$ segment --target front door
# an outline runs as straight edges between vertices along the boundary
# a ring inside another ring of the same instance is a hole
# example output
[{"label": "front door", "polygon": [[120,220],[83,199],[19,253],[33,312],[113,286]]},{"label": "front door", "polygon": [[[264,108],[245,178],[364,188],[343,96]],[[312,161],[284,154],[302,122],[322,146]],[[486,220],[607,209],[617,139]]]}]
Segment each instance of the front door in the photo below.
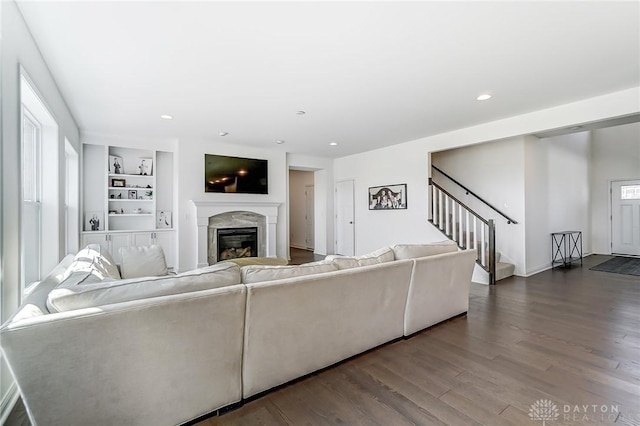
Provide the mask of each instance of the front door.
[{"label": "front door", "polygon": [[640,180],[628,180],[624,181],[612,181],[611,188],[612,254],[616,254],[640,256]]}]

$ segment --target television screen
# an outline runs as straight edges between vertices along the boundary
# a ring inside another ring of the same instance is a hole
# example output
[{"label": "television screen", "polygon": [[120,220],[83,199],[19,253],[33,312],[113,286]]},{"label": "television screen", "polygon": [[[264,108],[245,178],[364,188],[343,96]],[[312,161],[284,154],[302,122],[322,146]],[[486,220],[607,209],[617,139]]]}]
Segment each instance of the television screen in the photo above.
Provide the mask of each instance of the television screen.
[{"label": "television screen", "polygon": [[268,173],[267,160],[243,158],[208,154],[205,154],[205,192],[232,193],[268,194],[268,184],[267,179]]}]

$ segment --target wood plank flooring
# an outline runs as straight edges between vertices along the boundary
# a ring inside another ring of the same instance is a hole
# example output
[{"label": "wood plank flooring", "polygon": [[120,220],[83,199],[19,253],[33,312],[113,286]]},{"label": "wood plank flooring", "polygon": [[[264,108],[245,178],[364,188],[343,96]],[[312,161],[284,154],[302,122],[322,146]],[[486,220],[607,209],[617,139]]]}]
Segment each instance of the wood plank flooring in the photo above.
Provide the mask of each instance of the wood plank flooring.
[{"label": "wood plank flooring", "polygon": [[640,425],[640,277],[592,271],[588,268],[605,260],[610,256],[591,256],[584,259],[584,266],[575,265],[570,269],[557,269],[526,278],[511,277],[493,286],[472,285],[469,313],[419,333],[408,339],[391,343],[273,391],[223,415],[202,421],[197,426],[235,425],[543,425],[542,417],[552,415],[555,411],[541,412],[536,420],[530,417],[532,405],[539,401],[550,400],[557,408],[558,418],[546,418],[546,425],[609,424]]}]

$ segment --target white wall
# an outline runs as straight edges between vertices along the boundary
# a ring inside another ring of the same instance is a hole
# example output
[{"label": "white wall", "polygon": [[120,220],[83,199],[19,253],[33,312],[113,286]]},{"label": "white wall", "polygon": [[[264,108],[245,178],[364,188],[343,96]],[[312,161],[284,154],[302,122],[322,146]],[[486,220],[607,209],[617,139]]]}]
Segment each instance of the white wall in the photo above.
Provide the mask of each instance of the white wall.
[{"label": "white wall", "polygon": [[591,243],[589,173],[591,161],[591,135],[589,131],[541,139],[530,136],[525,140],[525,193],[526,215],[526,260],[525,275],[530,275],[549,268],[552,260],[550,233],[564,231],[582,231],[584,255],[590,253]]},{"label": "white wall", "polygon": [[525,275],[525,218],[524,183],[524,137],[517,137],[504,140],[475,145],[456,149],[432,153],[431,162],[435,165],[518,223],[508,225],[507,220],[473,196],[469,195],[435,171],[433,175],[434,179],[453,195],[486,219],[493,219],[496,227],[496,250],[516,265],[516,275]]},{"label": "white wall", "polygon": [[[416,151],[412,144],[403,144],[394,147],[372,151],[357,155],[336,159],[334,173],[335,182],[354,179],[355,205],[355,254],[360,255],[370,252],[383,246],[398,243],[417,243],[425,241],[438,241],[446,238],[441,233],[428,223],[427,204],[428,177],[427,172],[428,157],[426,152]],[[407,210],[368,210],[368,187],[407,183]]]},{"label": "white wall", "polygon": [[[65,235],[64,210],[64,155],[65,137],[79,153],[79,135],[78,128],[61,95],[14,1],[3,1],[0,25],[1,55],[1,74],[2,154],[2,257],[1,261],[2,305],[2,321],[6,320],[16,309],[19,303],[20,263],[20,228],[21,182],[20,167],[21,162],[20,135],[20,65],[23,66],[59,126],[58,144],[59,196],[59,215],[60,231],[58,235],[58,258],[64,253]],[[0,379],[0,396],[4,397],[12,381],[3,363]]]},{"label": "white wall", "polygon": [[[287,230],[288,216],[288,210],[286,205],[288,172],[286,156],[285,152],[249,147],[239,147],[235,145],[202,139],[182,140],[178,143],[176,169],[178,177],[178,207],[177,222],[179,229],[179,271],[197,268],[197,233],[195,208],[190,200],[209,201],[260,201],[281,203],[278,212],[278,221],[276,233],[277,245],[277,257],[287,258],[288,248],[288,234]],[[264,159],[268,160],[268,194],[238,194],[204,193],[204,154],[213,154]]]},{"label": "white wall", "polygon": [[597,130],[593,131],[592,142],[592,154],[593,160],[590,177],[591,195],[591,223],[592,237],[591,248],[594,253],[611,254],[610,237],[611,224],[610,217],[610,181],[614,180],[635,179],[640,179],[640,123],[634,123],[625,125]]},{"label": "white wall", "polygon": [[289,170],[289,215],[289,246],[305,249],[307,248],[306,235],[307,231],[306,208],[306,197],[305,193],[308,186],[314,186],[314,173],[309,171]]},{"label": "white wall", "polygon": [[[356,253],[362,254],[382,246],[403,241],[436,241],[444,237],[427,222],[428,172],[430,166],[427,160],[429,153],[442,150],[538,133],[543,131],[633,114],[640,112],[640,87],[630,89],[577,102],[428,137],[369,152],[335,159],[334,168],[334,182],[347,179],[354,179],[356,187],[356,208],[355,215],[356,237]],[[366,203],[366,191],[369,186],[381,184],[408,182],[408,209],[404,211],[368,211]]]}]

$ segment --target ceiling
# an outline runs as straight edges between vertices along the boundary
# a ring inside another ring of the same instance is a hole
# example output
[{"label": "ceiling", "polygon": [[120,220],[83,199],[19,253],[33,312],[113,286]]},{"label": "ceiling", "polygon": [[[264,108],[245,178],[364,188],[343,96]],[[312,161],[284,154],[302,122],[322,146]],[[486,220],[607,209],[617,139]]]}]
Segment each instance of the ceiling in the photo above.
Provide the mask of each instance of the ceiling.
[{"label": "ceiling", "polygon": [[[640,2],[593,2],[480,2],[299,2],[43,1],[19,1],[18,5],[80,129],[85,132],[152,138],[178,138],[181,145],[201,139],[331,157],[343,156],[635,87],[640,85]],[[475,100],[481,93],[491,93],[494,98],[482,102]],[[171,114],[174,120],[161,120],[160,114]]]}]

